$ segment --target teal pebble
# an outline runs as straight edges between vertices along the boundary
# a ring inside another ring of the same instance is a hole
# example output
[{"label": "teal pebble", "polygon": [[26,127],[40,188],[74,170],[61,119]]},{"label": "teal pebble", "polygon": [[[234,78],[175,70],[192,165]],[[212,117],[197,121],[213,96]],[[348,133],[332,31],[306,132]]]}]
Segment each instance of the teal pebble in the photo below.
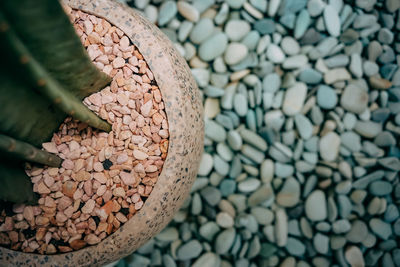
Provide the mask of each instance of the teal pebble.
[{"label": "teal pebble", "polygon": [[383,196],[387,195],[391,193],[393,189],[392,185],[388,182],[384,181],[374,181],[376,182],[372,182],[369,186],[369,190],[372,195],[379,196]]},{"label": "teal pebble", "polygon": [[338,99],[335,91],[331,88],[327,86],[323,85],[320,85],[317,92],[317,103],[321,108],[326,109],[332,109],[336,106]]},{"label": "teal pebble", "polygon": [[226,179],[222,181],[219,187],[222,195],[224,197],[226,197],[234,193],[236,189],[236,182],[234,180],[228,179]]},{"label": "teal pebble", "polygon": [[270,34],[274,32],[275,30],[275,22],[271,19],[263,19],[256,21],[254,24],[254,29],[256,30],[262,35]]},{"label": "teal pebble", "polygon": [[229,172],[230,165],[225,161],[218,155],[214,155],[214,168],[218,174],[222,175],[223,176],[227,175]]},{"label": "teal pebble", "polygon": [[299,79],[304,82],[308,84],[319,84],[322,80],[323,77],[321,73],[313,69],[311,69],[309,68],[302,71],[299,76]]},{"label": "teal pebble", "polygon": [[202,246],[199,241],[195,240],[192,240],[188,242],[179,247],[177,251],[177,255],[178,259],[183,261],[188,260],[195,258],[196,258],[201,254],[202,250]]},{"label": "teal pebble", "polygon": [[160,26],[164,25],[170,21],[177,13],[177,6],[175,1],[165,1],[160,7],[160,9],[158,19],[158,25]]},{"label": "teal pebble", "polygon": [[303,256],[305,252],[306,248],[304,244],[302,242],[295,238],[291,237],[289,237],[287,241],[286,248],[288,252],[292,255],[297,256]]}]

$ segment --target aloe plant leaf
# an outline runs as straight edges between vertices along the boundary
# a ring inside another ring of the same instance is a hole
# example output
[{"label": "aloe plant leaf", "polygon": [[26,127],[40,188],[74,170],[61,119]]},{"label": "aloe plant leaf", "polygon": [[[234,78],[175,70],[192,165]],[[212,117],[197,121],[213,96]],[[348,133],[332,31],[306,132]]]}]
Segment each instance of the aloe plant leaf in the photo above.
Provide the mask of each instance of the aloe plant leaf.
[{"label": "aloe plant leaf", "polygon": [[58,128],[67,115],[53,106],[48,100],[37,93],[34,89],[29,87],[20,79],[10,79],[11,76],[4,67],[0,64],[0,105],[1,109],[0,116],[0,132],[31,144],[38,147],[44,142],[50,139],[53,134]]},{"label": "aloe plant leaf", "polygon": [[29,144],[4,135],[0,134],[0,150],[6,155],[11,157],[46,165],[53,167],[59,167],[63,160],[59,157],[46,151],[37,148]]},{"label": "aloe plant leaf", "polygon": [[109,76],[99,71],[89,58],[81,42],[58,0],[13,0],[11,1],[0,1],[0,7],[8,21],[18,36],[35,59],[42,65],[45,70],[67,90],[80,99],[93,93],[98,91],[107,85],[112,80]]},{"label": "aloe plant leaf", "polygon": [[31,181],[29,177],[25,174],[24,170],[20,166],[9,163],[0,163],[0,199],[6,201],[17,203],[36,204],[38,199],[37,194],[33,192],[33,186]]},{"label": "aloe plant leaf", "polygon": [[[45,96],[61,110],[66,113],[83,122],[87,123],[91,126],[106,131],[110,131],[111,127],[109,124],[101,119],[86,107],[82,103],[82,102],[68,91],[64,89],[57,80],[53,79],[47,72],[36,60],[30,53],[15,33],[0,11],[0,24],[4,26],[0,31],[0,41],[4,51],[4,49],[9,52],[9,57],[14,58],[14,61],[19,61],[20,70],[24,70],[24,79],[27,81],[26,84],[32,84]],[[19,113],[18,109],[13,112]]]}]

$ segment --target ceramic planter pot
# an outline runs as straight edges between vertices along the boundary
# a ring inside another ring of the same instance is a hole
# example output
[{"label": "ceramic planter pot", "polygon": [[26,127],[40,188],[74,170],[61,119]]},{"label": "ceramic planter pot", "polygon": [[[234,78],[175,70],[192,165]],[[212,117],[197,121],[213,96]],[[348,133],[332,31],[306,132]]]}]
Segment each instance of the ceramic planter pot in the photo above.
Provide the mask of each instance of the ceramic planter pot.
[{"label": "ceramic planter pot", "polygon": [[95,246],[91,246],[74,252],[54,255],[42,255],[19,252],[0,247],[0,266],[100,266],[111,262],[130,254],[163,229],[173,216],[188,195],[197,173],[198,167],[202,153],[204,136],[203,125],[203,113],[201,100],[198,88],[184,59],[180,56],[166,36],[155,26],[133,10],[110,0],[64,0],[62,1],[72,7],[105,19],[123,31],[142,54],[153,73],[161,91],[169,124],[169,146],[168,153],[163,169],[151,194],[140,211],[114,233]]}]

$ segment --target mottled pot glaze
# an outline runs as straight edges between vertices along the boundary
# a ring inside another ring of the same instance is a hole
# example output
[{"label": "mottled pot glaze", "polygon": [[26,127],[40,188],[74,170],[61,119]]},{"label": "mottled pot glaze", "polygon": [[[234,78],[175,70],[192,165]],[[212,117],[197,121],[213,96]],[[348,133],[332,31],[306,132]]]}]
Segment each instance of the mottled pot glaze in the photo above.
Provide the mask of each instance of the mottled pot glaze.
[{"label": "mottled pot glaze", "polygon": [[154,74],[162,94],[168,119],[170,135],[168,154],[162,172],[154,189],[141,210],[115,232],[97,245],[88,247],[81,250],[69,253],[54,255],[44,255],[23,253],[3,248],[0,248],[0,266],[100,266],[114,261],[131,253],[163,229],[173,216],[188,195],[196,176],[203,149],[204,132],[202,103],[198,88],[185,61],[175,49],[173,45],[159,29],[132,9],[110,0],[62,0],[73,8],[78,9],[105,19],[122,30],[138,48]]}]

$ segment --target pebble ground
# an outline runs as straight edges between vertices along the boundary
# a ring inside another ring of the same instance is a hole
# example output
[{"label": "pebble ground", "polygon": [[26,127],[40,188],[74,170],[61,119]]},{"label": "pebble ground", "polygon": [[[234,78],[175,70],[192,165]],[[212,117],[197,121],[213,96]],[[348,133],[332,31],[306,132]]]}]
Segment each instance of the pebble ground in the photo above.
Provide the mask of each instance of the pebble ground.
[{"label": "pebble ground", "polygon": [[190,198],[165,230],[133,254],[115,264],[119,266],[192,266],[196,267],[339,266],[400,266],[400,221],[399,214],[400,192],[399,174],[400,96],[400,0],[225,0],[162,1],[158,0],[132,0],[127,3],[139,10],[162,30],[186,59],[203,94],[205,110],[205,150]]}]

